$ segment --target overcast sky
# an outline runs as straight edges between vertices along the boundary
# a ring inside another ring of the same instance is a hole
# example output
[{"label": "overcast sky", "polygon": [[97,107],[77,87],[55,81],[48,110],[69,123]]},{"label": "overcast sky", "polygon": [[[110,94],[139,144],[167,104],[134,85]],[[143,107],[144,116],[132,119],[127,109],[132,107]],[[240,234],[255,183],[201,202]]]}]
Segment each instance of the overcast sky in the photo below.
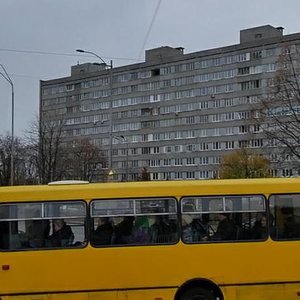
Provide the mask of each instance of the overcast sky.
[{"label": "overcast sky", "polygon": [[[95,52],[106,60],[113,59],[115,67],[144,60],[144,50],[162,46],[184,47],[186,53],[239,43],[239,30],[268,24],[285,27],[284,34],[300,32],[299,14],[300,10],[300,0],[185,0],[26,0],[0,0],[0,62],[6,69],[14,84],[15,90],[15,134],[22,137],[38,113],[39,101],[39,81],[69,76],[71,65],[87,62],[95,62],[95,58],[77,53],[74,50],[79,48]],[[10,134],[11,126],[11,89],[8,83],[0,76],[0,135]]]}]

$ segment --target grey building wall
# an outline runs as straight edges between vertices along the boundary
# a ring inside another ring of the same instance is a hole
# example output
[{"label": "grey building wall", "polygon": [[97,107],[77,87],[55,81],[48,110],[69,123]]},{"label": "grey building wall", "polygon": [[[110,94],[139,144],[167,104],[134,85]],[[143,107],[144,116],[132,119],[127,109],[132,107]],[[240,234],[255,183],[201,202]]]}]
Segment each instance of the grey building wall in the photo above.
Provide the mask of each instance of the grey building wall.
[{"label": "grey building wall", "polygon": [[[121,180],[125,178],[128,170],[130,179],[136,179],[143,166],[147,168],[154,180],[211,178],[217,177],[220,159],[225,153],[244,147],[256,149],[272,157],[274,151],[263,137],[261,130],[253,120],[255,116],[255,106],[259,97],[267,93],[269,81],[274,75],[276,62],[282,46],[288,43],[294,45],[300,43],[300,34],[282,35],[282,28],[276,28],[269,25],[255,28],[245,29],[240,32],[240,44],[186,54],[183,48],[162,47],[146,51],[145,62],[113,68],[112,98],[110,95],[109,72],[103,65],[87,64],[72,66],[71,76],[63,78],[41,82],[40,110],[42,119],[65,120],[65,141],[71,143],[76,139],[88,137],[108,153],[109,145],[110,103],[112,99],[113,169],[116,173],[115,178]],[[274,168],[274,173],[281,176],[291,173],[291,161]]]}]

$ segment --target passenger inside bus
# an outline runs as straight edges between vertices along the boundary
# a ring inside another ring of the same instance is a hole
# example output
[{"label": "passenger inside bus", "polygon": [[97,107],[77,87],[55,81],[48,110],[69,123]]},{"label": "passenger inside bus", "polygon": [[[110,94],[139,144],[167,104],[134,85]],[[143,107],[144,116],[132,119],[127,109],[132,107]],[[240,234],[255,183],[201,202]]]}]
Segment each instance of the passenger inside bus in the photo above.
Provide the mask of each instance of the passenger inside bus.
[{"label": "passenger inside bus", "polygon": [[234,223],[230,218],[230,214],[226,213],[221,213],[217,215],[219,221],[216,232],[210,237],[207,239],[215,241],[231,240],[235,240],[236,238],[236,227]]},{"label": "passenger inside bus", "polygon": [[10,248],[9,241],[9,222],[0,222],[0,249],[8,249]]},{"label": "passenger inside bus", "polygon": [[150,238],[150,242],[153,243],[167,243],[175,241],[175,237],[174,230],[170,224],[164,219],[164,216],[159,215],[157,216],[151,216],[149,217],[149,221],[150,229],[149,227]]},{"label": "passenger inside bus", "polygon": [[134,221],[134,223],[132,233],[132,243],[135,244],[146,244],[150,242],[149,222],[147,216],[137,216]]},{"label": "passenger inside bus", "polygon": [[32,220],[30,225],[28,227],[27,233],[28,243],[28,247],[33,248],[40,248],[45,247],[46,242],[49,237],[50,231],[50,221],[48,220]]},{"label": "passenger inside bus", "polygon": [[51,234],[47,240],[46,245],[46,246],[51,247],[65,247],[72,246],[74,239],[74,235],[70,226],[66,224],[64,220],[62,219],[56,219],[54,220],[53,221],[53,231],[52,236]]},{"label": "passenger inside bus", "polygon": [[193,219],[192,215],[187,214],[183,214],[185,215],[182,215],[182,241],[186,243],[190,243],[194,242],[198,240],[197,235],[197,230],[193,225]]},{"label": "passenger inside bus", "polygon": [[[193,219],[193,216],[188,214],[184,214],[183,216],[182,214],[182,238],[183,242],[187,243],[198,242],[202,240],[208,235],[208,223],[203,220],[200,219],[200,217],[194,217]],[[208,215],[203,215],[203,217],[205,216],[206,217]]]},{"label": "passenger inside bus", "polygon": [[257,220],[256,220],[254,225],[252,229],[252,238],[255,239],[263,239],[267,238],[268,234],[267,227],[267,215],[265,214],[261,214],[263,215],[259,216]]},{"label": "passenger inside bus", "polygon": [[294,214],[293,208],[291,207],[282,207],[281,210],[282,215],[284,220],[283,223],[283,227],[282,238],[287,239],[293,239],[300,238],[300,221]]},{"label": "passenger inside bus", "polygon": [[112,244],[129,244],[130,242],[133,227],[134,217],[132,216],[126,216],[124,217],[113,217],[113,228],[114,230],[112,238]]},{"label": "passenger inside bus", "polygon": [[92,244],[97,246],[100,245],[110,245],[112,240],[113,232],[113,227],[108,217],[103,217],[98,219],[98,225],[95,231],[93,232],[92,237]]}]

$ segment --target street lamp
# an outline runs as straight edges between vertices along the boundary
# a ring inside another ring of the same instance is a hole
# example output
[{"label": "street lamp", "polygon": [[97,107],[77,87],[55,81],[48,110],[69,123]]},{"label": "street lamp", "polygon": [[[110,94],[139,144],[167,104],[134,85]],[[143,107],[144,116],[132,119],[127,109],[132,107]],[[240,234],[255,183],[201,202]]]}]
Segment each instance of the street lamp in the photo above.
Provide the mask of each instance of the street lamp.
[{"label": "street lamp", "polygon": [[113,62],[114,61],[110,60],[110,64],[107,64],[100,56],[93,52],[81,49],[76,49],[76,52],[90,54],[96,57],[101,60],[101,62],[105,64],[105,66],[109,67],[110,73],[109,71],[110,81],[110,92],[109,111],[109,161],[108,166],[109,174],[112,170],[112,112],[113,92],[113,87],[112,83],[113,75]]},{"label": "street lamp", "polygon": [[122,142],[122,143],[126,143],[126,181],[129,181],[129,160],[128,162],[129,155],[128,140],[122,135],[118,136],[114,136],[115,139]]},{"label": "street lamp", "polygon": [[2,64],[0,64],[1,69],[3,70],[4,74],[0,71],[0,75],[11,85],[11,100],[12,106],[11,125],[11,157],[10,176],[10,185],[13,186],[14,184],[14,86],[12,81],[6,70]]}]

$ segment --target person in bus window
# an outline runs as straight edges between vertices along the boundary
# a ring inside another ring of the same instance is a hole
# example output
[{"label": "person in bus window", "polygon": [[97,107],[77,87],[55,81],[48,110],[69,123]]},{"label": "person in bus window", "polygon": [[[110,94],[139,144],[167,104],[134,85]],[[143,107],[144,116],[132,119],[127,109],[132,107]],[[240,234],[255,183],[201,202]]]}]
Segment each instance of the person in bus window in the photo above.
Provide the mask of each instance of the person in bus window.
[{"label": "person in bus window", "polygon": [[49,220],[33,220],[28,228],[28,243],[30,248],[40,248],[44,247],[49,236],[50,232],[50,224]]},{"label": "person in bus window", "polygon": [[300,238],[300,223],[299,221],[294,214],[293,208],[291,207],[282,207],[281,210],[284,219],[283,228],[283,238],[289,239]]},{"label": "person in bus window", "polygon": [[132,233],[132,243],[135,244],[145,244],[149,243],[150,239],[149,226],[149,222],[147,216],[138,216],[134,221],[134,223]]},{"label": "person in bus window", "polygon": [[199,216],[193,218],[192,215],[188,214],[184,214],[183,216],[182,214],[182,238],[183,242],[187,243],[198,242],[200,241],[207,236],[208,229],[203,217],[202,221]]},{"label": "person in bus window", "polygon": [[159,216],[150,216],[149,219],[149,223],[150,227],[149,231],[150,235],[150,242],[153,243],[165,243],[172,242],[173,240],[172,229],[170,225],[165,221],[164,216],[157,215]]},{"label": "person in bus window", "polygon": [[74,240],[74,235],[70,226],[66,224],[64,220],[62,219],[56,219],[54,220],[53,221],[53,231],[52,235],[48,238],[47,243],[48,247],[66,247],[71,246]]},{"label": "person in bus window", "polygon": [[193,219],[192,215],[188,214],[184,214],[183,216],[182,214],[182,241],[185,243],[191,243],[196,241],[197,239],[197,233],[196,229],[193,225]]},{"label": "person in bus window", "polygon": [[113,217],[113,230],[114,230],[112,238],[112,244],[126,244],[130,243],[131,235],[133,227],[134,217],[132,216],[127,216],[123,217]]},{"label": "person in bus window", "polygon": [[230,219],[230,215],[227,213],[222,213],[218,214],[219,223],[216,231],[215,234],[210,237],[209,240],[218,241],[231,240],[235,240],[236,238],[236,227],[232,220]]},{"label": "person in bus window", "polygon": [[[7,221],[3,221],[5,222],[0,222],[0,249],[8,249],[10,248],[9,241],[9,222]],[[1,215],[0,217],[1,219]]]},{"label": "person in bus window", "polygon": [[252,230],[253,235],[253,239],[263,239],[267,238],[268,233],[267,230],[267,218],[266,214],[263,214],[255,223]]},{"label": "person in bus window", "polygon": [[113,232],[113,227],[108,217],[103,217],[98,219],[98,225],[96,229],[93,233],[92,238],[92,243],[97,246],[100,245],[110,245],[111,243]]}]

